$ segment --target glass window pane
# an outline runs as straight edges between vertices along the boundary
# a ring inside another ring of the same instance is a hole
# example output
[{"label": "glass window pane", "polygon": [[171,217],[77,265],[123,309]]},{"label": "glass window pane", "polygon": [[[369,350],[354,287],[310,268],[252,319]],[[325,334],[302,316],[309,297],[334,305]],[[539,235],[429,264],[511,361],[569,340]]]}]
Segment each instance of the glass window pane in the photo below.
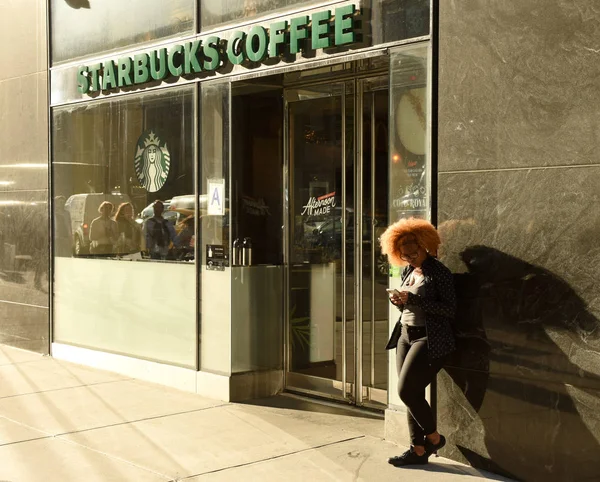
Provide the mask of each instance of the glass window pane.
[{"label": "glass window pane", "polygon": [[427,46],[409,50],[401,49],[391,54],[391,71],[390,80],[391,84],[390,139],[391,152],[390,175],[390,222],[409,216],[414,216],[428,218],[430,210],[429,173],[430,162],[427,137],[428,133],[427,68]]},{"label": "glass window pane", "polygon": [[97,53],[171,37],[178,34],[193,33],[194,23],[195,0],[126,0],[51,0],[51,41],[53,62],[59,62]]},{"label": "glass window pane", "polygon": [[[365,28],[363,33],[365,45],[369,46],[416,37],[428,35],[430,23],[430,0],[368,0],[362,3],[362,11],[358,14]],[[283,11],[298,10],[322,4],[322,1],[308,0],[301,1],[293,0],[201,0],[201,29],[206,30],[223,24],[250,20],[256,17],[269,13],[283,13]],[[336,5],[327,8],[334,10]]]},{"label": "glass window pane", "polygon": [[200,288],[201,310],[200,316],[201,324],[200,368],[205,371],[227,374],[231,374],[231,272],[228,268],[230,241],[229,180],[230,82],[205,83],[201,87],[200,129],[201,135],[201,169],[199,179],[200,203],[200,219],[198,228],[200,240],[198,247],[201,277]]},{"label": "glass window pane", "polygon": [[67,343],[189,366],[196,365],[195,221],[194,116],[194,86],[61,108],[53,110],[53,149],[55,292],[55,341]]},{"label": "glass window pane", "polygon": [[228,0],[201,0],[201,28],[204,30],[229,22],[240,21],[245,21],[266,13],[274,12],[278,10],[294,8],[314,4],[322,3],[322,1],[315,0]]},{"label": "glass window pane", "polygon": [[231,165],[231,180],[232,283],[232,373],[259,370],[282,369],[283,305],[283,232],[282,228],[283,210],[283,97],[282,76],[276,75],[232,84],[231,124],[232,142]]},{"label": "glass window pane", "polygon": [[370,18],[372,40],[369,45],[374,45],[412,38],[428,35],[430,24],[430,4],[431,0],[372,0],[371,20]]},{"label": "glass window pane", "polygon": [[[200,192],[200,226],[201,246],[199,250],[199,255],[203,265],[207,264],[208,260],[207,251],[209,245],[222,245],[228,249],[229,243],[229,167],[229,115],[230,83],[217,83],[202,85],[201,126],[201,175],[199,188]],[[210,257],[216,260],[215,256]]]},{"label": "glass window pane", "polygon": [[283,257],[282,207],[283,185],[282,169],[283,165],[283,140],[281,128],[283,124],[283,91],[280,76],[266,78],[233,84],[232,101],[232,238],[237,248],[238,259],[232,259],[232,265],[242,265],[243,240],[247,240],[252,246],[252,265],[281,265]]}]

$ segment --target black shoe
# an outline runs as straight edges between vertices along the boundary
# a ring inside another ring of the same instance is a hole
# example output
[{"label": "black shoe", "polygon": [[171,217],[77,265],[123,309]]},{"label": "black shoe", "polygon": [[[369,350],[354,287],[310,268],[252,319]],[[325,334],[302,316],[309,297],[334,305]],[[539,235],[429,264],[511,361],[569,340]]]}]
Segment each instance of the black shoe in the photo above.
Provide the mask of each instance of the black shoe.
[{"label": "black shoe", "polygon": [[440,439],[438,443],[434,444],[426,438],[425,443],[425,449],[428,456],[429,456],[435,453],[446,445],[446,440],[444,436],[440,434]]},{"label": "black shoe", "polygon": [[419,455],[414,452],[412,448],[401,455],[388,458],[388,463],[396,467],[406,466],[411,465],[424,465],[428,463],[428,459],[429,455],[426,453],[422,455]]}]

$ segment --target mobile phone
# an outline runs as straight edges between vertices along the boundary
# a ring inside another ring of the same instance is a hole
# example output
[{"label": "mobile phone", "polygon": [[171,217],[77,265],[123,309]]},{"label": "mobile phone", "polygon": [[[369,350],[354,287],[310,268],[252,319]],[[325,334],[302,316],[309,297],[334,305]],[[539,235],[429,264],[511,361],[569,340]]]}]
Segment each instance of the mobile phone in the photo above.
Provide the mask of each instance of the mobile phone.
[{"label": "mobile phone", "polygon": [[386,292],[395,296],[399,296],[400,293],[399,292],[397,289],[386,289]]}]

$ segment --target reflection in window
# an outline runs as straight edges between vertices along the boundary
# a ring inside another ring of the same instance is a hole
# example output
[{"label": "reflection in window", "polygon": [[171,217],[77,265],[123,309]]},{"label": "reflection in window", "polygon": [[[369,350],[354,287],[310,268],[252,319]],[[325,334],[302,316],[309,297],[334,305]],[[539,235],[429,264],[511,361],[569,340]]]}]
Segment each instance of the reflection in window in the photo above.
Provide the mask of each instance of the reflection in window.
[{"label": "reflection in window", "polygon": [[372,0],[372,45],[422,36],[429,34],[430,14],[430,0],[405,0],[401,1],[393,0]]},{"label": "reflection in window", "polygon": [[409,51],[400,49],[392,53],[390,57],[391,73],[390,78],[391,92],[390,131],[391,161],[389,174],[390,178],[390,219],[396,219],[412,216],[428,219],[430,211],[430,195],[429,188],[430,164],[427,137],[428,114],[427,95],[427,47],[417,47]]},{"label": "reflection in window", "polygon": [[[232,130],[236,136],[232,149],[232,167],[233,201],[232,230],[233,243],[238,249],[233,251],[239,258],[232,260],[233,265],[245,264],[241,258],[245,242],[252,250],[252,264],[267,264],[278,265],[282,263],[282,190],[283,145],[282,140],[283,109],[282,88],[276,85],[281,83],[280,77],[269,77],[267,81],[254,81],[235,83],[232,99]],[[260,121],[257,117],[257,111],[261,113]]]},{"label": "reflection in window", "polygon": [[[328,263],[338,259],[342,254],[342,224],[335,221],[342,219],[343,212],[342,189],[342,163],[344,146],[342,128],[340,120],[342,113],[342,99],[341,94],[329,97],[316,97],[290,104],[290,129],[294,140],[291,144],[291,162],[292,176],[291,203],[293,215],[293,230],[290,256],[292,263]],[[347,138],[351,138],[350,132],[346,132]],[[335,89],[327,85],[326,89]]]},{"label": "reflection in window", "polygon": [[257,16],[286,8],[294,8],[306,5],[322,3],[317,0],[201,0],[201,25],[203,30],[228,22],[247,20]]},{"label": "reflection in window", "polygon": [[53,62],[59,62],[118,48],[157,40],[174,36],[178,34],[193,33],[195,0],[126,0],[51,0],[51,41]]},{"label": "reflection in window", "polygon": [[[230,112],[230,82],[208,83],[202,83],[201,92],[202,96],[200,114],[201,137],[200,148],[201,160],[200,164],[199,207],[200,211],[198,232],[200,239],[198,246],[198,251],[202,265],[212,269],[213,264],[209,264],[213,247],[223,250],[223,256],[229,251],[230,212],[228,190],[229,168],[230,128],[229,124]],[[223,268],[229,264],[225,259],[219,261],[219,269]]]},{"label": "reflection in window", "polygon": [[[430,0],[365,0],[361,3],[361,14],[363,24],[362,41],[365,45],[374,45],[427,35],[429,31],[430,19]],[[317,8],[324,1],[312,0],[201,0],[201,29],[204,31],[226,23],[245,22],[263,15],[273,13],[283,14],[285,10],[289,11],[313,7]],[[332,5],[331,10],[336,8]]]},{"label": "reflection in window", "polygon": [[151,94],[53,110],[53,151],[55,255],[61,257],[87,257],[193,261],[195,241],[194,158],[193,144],[193,88],[188,87],[166,93]]}]

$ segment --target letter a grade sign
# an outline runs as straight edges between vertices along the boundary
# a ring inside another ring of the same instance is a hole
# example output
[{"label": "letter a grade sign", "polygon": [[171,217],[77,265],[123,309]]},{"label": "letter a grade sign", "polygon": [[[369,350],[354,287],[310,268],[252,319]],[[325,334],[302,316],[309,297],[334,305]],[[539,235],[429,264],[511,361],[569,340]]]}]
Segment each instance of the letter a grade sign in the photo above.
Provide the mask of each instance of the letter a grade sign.
[{"label": "letter a grade sign", "polygon": [[208,202],[207,213],[209,215],[216,215],[223,216],[225,211],[224,208],[224,187],[225,183],[224,179],[208,179],[208,195],[207,204]]}]

